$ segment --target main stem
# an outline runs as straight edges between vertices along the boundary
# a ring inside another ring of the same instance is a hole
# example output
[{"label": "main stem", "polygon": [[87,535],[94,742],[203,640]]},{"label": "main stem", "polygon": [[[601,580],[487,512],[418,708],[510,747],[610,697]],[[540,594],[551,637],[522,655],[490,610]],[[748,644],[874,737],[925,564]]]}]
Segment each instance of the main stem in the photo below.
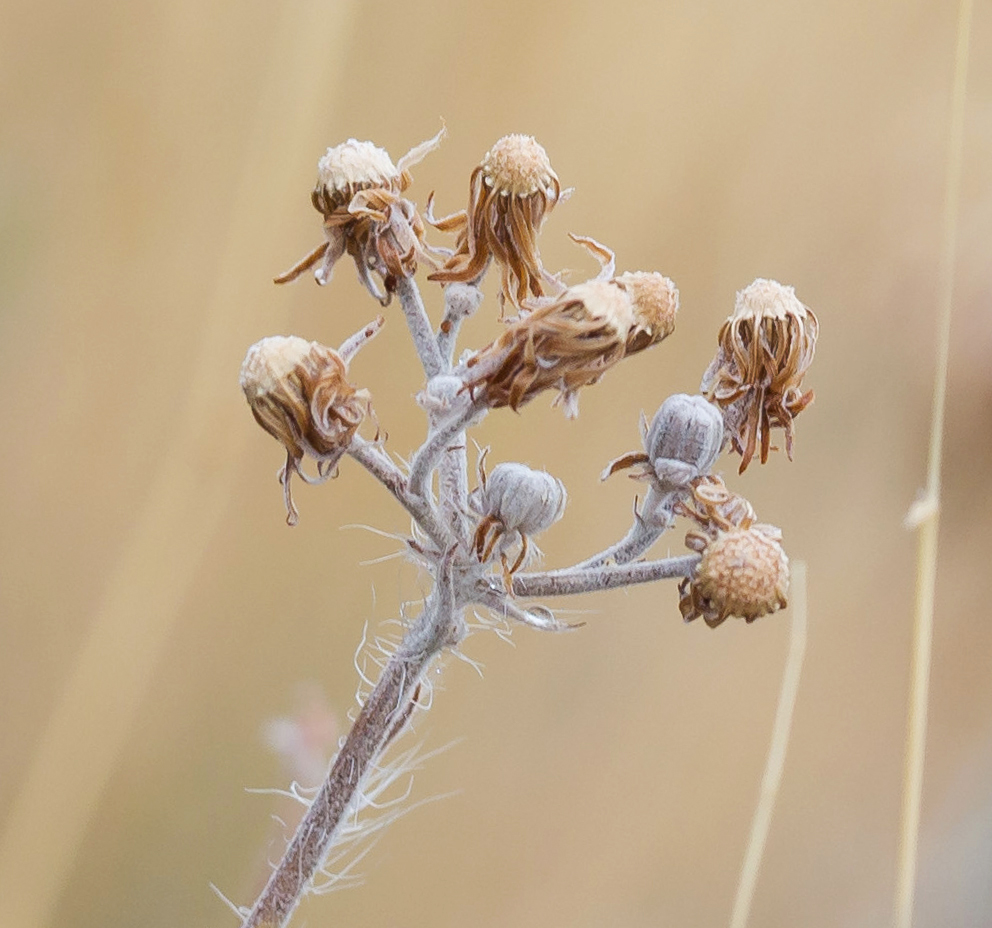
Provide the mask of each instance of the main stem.
[{"label": "main stem", "polygon": [[454,610],[450,589],[450,563],[444,571],[422,614],[406,634],[397,652],[390,660],[366,701],[317,794],[261,894],[242,923],[242,928],[284,928],[325,859],[337,832],[372,764],[398,730],[409,713],[416,688],[426,668],[443,647],[455,643],[464,630]]}]

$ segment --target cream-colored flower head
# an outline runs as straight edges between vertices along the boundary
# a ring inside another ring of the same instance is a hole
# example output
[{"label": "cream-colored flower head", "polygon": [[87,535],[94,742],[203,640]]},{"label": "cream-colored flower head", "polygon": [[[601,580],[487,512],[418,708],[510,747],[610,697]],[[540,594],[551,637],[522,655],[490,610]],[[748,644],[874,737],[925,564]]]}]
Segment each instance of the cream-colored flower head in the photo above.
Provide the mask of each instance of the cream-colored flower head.
[{"label": "cream-colored flower head", "polygon": [[403,193],[402,178],[387,152],[370,141],[349,140],[335,147],[328,148],[326,153],[318,162],[318,178],[312,197],[315,207],[327,217],[335,208],[347,205],[358,191],[376,187],[388,189],[398,193]]},{"label": "cream-colored flower head", "polygon": [[813,391],[802,392],[802,381],[813,359],[818,332],[818,322],[813,312],[799,301],[793,288],[774,281],[760,278],[737,294],[735,310],[720,329],[718,352],[704,375],[700,391],[723,409],[727,434],[734,448],[742,457],[740,472],[746,469],[760,445],[760,459],[763,464],[768,458],[772,428],[778,427],[784,430],[786,453],[792,458],[793,420],[813,399]]},{"label": "cream-colored flower head", "polygon": [[519,307],[528,299],[561,292],[562,286],[542,265],[536,239],[547,216],[562,197],[562,188],[543,147],[528,135],[508,135],[499,140],[485,156],[471,176],[468,209],[438,220],[428,219],[438,230],[457,233],[455,251],[442,268],[428,278],[445,284],[454,282],[473,283],[479,280],[493,258],[501,267],[500,299]]},{"label": "cream-colored flower head", "polygon": [[[274,279],[276,283],[288,283],[312,267],[318,284],[325,285],[330,279],[335,263],[346,253],[352,257],[361,282],[384,305],[388,304],[398,279],[412,277],[420,260],[435,266],[434,256],[424,239],[424,225],[413,204],[402,196],[412,181],[409,169],[438,146],[445,132],[443,128],[436,136],[411,150],[395,166],[386,151],[370,142],[351,139],[328,150],[318,163],[318,178],[311,196],[312,205],[322,214],[325,241],[292,268]],[[375,271],[382,280],[382,287],[371,278],[370,271]]]},{"label": "cream-colored flower head", "polygon": [[632,354],[658,343],[674,331],[677,311],[679,307],[679,292],[673,281],[658,272],[628,272],[618,276],[615,281],[630,294],[634,320],[627,338],[627,355]]},{"label": "cream-colored flower head", "polygon": [[693,481],[692,496],[676,505],[675,511],[696,521],[698,528],[686,534],[686,546],[702,555],[693,577],[684,579],[679,586],[681,612],[686,622],[702,616],[709,627],[715,627],[731,616],[738,616],[749,622],[786,606],[789,580],[788,559],[781,545],[781,531],[773,525],[757,523],[753,508],[746,499],[729,491],[719,477],[708,475]]},{"label": "cream-colored flower head", "polygon": [[[368,411],[368,393],[356,390],[346,379],[346,363],[335,350],[295,336],[273,336],[261,340],[249,349],[241,368],[240,382],[256,421],[286,448],[287,461],[278,474],[284,490],[289,525],[295,524],[299,516],[292,498],[290,482],[293,471],[310,483],[322,482],[332,475]],[[308,477],[300,468],[306,454],[317,461],[318,478]]]}]

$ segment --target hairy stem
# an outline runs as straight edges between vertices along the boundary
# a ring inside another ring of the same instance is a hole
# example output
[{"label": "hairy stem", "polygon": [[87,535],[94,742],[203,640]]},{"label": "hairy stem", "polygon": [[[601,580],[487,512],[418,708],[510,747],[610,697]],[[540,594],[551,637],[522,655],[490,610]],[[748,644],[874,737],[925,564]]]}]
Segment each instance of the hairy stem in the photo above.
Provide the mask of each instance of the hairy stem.
[{"label": "hairy stem", "polygon": [[443,525],[433,504],[429,498],[411,493],[408,488],[407,480],[392,459],[375,444],[355,435],[347,452],[382,483],[412,517],[418,526],[441,551],[447,548],[452,541],[451,534]]},{"label": "hairy stem", "polygon": [[416,283],[412,278],[400,278],[396,287],[396,292],[399,297],[416,350],[428,378],[435,376],[447,369],[445,364]]},{"label": "hairy stem", "polygon": [[451,448],[465,445],[465,428],[485,415],[486,409],[467,401],[464,407],[456,411],[443,425],[439,426],[415,455],[411,463],[408,485],[410,493],[426,499],[429,495],[428,485],[430,477],[444,454]]},{"label": "hairy stem", "polygon": [[699,555],[691,554],[654,561],[647,561],[626,565],[610,565],[584,570],[572,568],[550,572],[517,574],[513,577],[512,588],[514,595],[524,597],[537,597],[578,594],[667,579],[690,576],[699,561]]},{"label": "hairy stem", "polygon": [[327,776],[262,892],[242,922],[242,928],[284,928],[325,860],[337,830],[357,797],[364,777],[410,711],[410,704],[422,675],[430,663],[444,647],[456,644],[465,633],[464,624],[455,607],[452,589],[450,556],[446,555],[440,566],[438,582],[420,617],[407,632],[396,653],[389,661],[363,707],[328,772]]}]

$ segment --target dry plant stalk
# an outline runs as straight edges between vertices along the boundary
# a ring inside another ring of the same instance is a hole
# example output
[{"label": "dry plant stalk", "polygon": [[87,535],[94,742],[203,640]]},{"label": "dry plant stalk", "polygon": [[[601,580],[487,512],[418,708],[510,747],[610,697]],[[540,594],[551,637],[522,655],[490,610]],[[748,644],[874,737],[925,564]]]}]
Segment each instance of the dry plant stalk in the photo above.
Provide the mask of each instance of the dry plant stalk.
[{"label": "dry plant stalk", "polygon": [[[384,778],[383,753],[430,698],[426,669],[468,637],[467,611],[484,614],[483,624],[501,633],[516,623],[552,633],[572,628],[537,600],[669,579],[680,579],[681,609],[687,622],[700,615],[713,627],[735,614],[749,622],[785,607],[789,571],[778,528],[756,522],[752,506],[710,473],[724,448],[741,453],[745,467],[760,443],[762,462],[768,457],[770,427],[782,426],[791,452],[792,420],[813,398],[797,391],[816,345],[816,320],[787,287],[760,279],[738,295],[738,308],[721,330],[718,352],[706,376],[702,395],[675,394],[664,401],[650,424],[642,419],[643,451],[627,453],[608,466],[604,477],[626,468],[649,487],[627,536],[580,563],[552,571],[527,572],[536,550],[532,539],[563,517],[568,496],[560,479],[517,462],[499,462],[487,473],[481,454],[476,488],[469,490],[466,433],[493,409],[519,408],[549,390],[571,418],[578,414],[577,395],[630,355],[652,348],[674,332],[679,293],[671,280],[658,272],[615,273],[613,253],[595,240],[572,236],[602,263],[599,276],[567,288],[541,264],[536,241],[547,214],[564,196],[544,149],[528,136],[500,139],[471,177],[469,210],[429,224],[456,235],[454,250],[427,245],[414,203],[402,197],[411,182],[407,168],[439,143],[441,133],[393,165],[386,152],[369,142],[347,141],[322,157],[313,202],[324,218],[325,243],[276,282],[289,281],[315,265],[318,283],[326,283],[336,258],[348,252],[369,292],[382,303],[397,295],[426,379],[417,400],[427,416],[427,437],[405,465],[395,459],[377,425],[369,438],[359,433],[371,414],[371,395],[346,381],[347,362],[384,324],[380,316],[333,349],[294,336],[264,339],[248,351],[240,381],[257,422],[285,446],[287,459],[279,474],[290,524],[298,518],[288,483],[307,455],[316,459],[317,483],[332,475],[345,455],[357,462],[403,506],[413,521],[405,551],[430,577],[433,585],[417,617],[406,623],[399,643],[376,639],[380,676],[359,699],[360,711],[315,795],[290,790],[308,808],[262,893],[250,907],[233,906],[244,928],[286,925],[306,892],[317,892],[339,844]],[[500,297],[519,311],[489,345],[453,361],[460,324],[482,304],[478,286],[493,259],[501,268]],[[649,561],[641,558],[680,515],[693,521],[684,555]],[[428,278],[442,286],[443,314],[436,327],[430,320],[414,278],[418,263],[448,257]]]}]

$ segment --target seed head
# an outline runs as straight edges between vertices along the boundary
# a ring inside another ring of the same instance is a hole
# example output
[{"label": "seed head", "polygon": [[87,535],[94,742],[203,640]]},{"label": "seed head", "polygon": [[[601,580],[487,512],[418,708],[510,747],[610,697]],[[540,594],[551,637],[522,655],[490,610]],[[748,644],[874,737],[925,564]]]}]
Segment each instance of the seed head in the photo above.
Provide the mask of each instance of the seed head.
[{"label": "seed head", "polygon": [[387,152],[370,141],[359,141],[352,138],[337,146],[327,149],[326,153],[318,162],[318,178],[313,194],[314,205],[327,219],[338,207],[347,206],[358,191],[376,187],[402,192],[401,176]]},{"label": "seed head", "polygon": [[701,393],[722,408],[727,436],[742,459],[739,471],[744,472],[760,444],[760,461],[766,462],[770,448],[771,428],[778,427],[784,429],[787,455],[792,458],[793,418],[813,401],[813,391],[801,392],[802,380],[814,356],[819,324],[815,315],[797,299],[793,288],[772,280],[758,279],[738,293],[734,313],[726,320],[719,333],[719,348],[702,381]]},{"label": "seed head", "polygon": [[501,138],[485,156],[480,166],[485,184],[499,194],[526,197],[541,191],[553,196],[554,186],[558,180],[545,150],[532,136],[513,134]]},{"label": "seed head", "polygon": [[731,616],[742,617],[749,623],[762,616],[786,607],[789,581],[788,559],[780,543],[781,533],[775,526],[756,524],[746,528],[734,528],[718,532],[705,548],[694,578],[684,580],[680,585],[680,610],[686,622],[702,616],[709,627],[715,627]]},{"label": "seed head", "polygon": [[[408,169],[438,146],[445,132],[443,128],[436,136],[411,150],[395,166],[386,151],[370,142],[351,139],[328,150],[318,163],[318,178],[311,196],[312,205],[322,214],[325,241],[292,268],[274,279],[276,283],[288,283],[312,267],[318,284],[324,285],[330,280],[335,263],[346,253],[353,259],[360,281],[384,306],[390,302],[397,279],[412,277],[421,259],[435,268],[434,254],[424,240],[424,225],[414,205],[402,196],[413,180]],[[370,275],[374,270],[384,285],[379,286]]]},{"label": "seed head", "polygon": [[468,209],[437,220],[428,213],[427,220],[439,230],[457,234],[455,250],[442,269],[430,275],[429,279],[445,284],[454,282],[477,283],[491,262],[494,258],[501,268],[500,302],[507,300],[519,308],[527,298],[559,293],[563,288],[558,279],[544,269],[537,246],[537,237],[547,216],[563,196],[560,183],[542,146],[528,135],[510,135],[498,140],[471,175]]},{"label": "seed head", "polygon": [[[293,336],[273,336],[261,340],[249,349],[241,368],[240,382],[256,421],[286,448],[287,459],[278,476],[284,488],[288,524],[296,524],[298,513],[293,503],[290,482],[292,473],[296,472],[307,482],[318,483],[332,476],[340,459],[346,451],[368,410],[369,398],[365,391],[358,391],[345,380],[346,365],[338,353],[328,347]],[[317,461],[318,478],[308,477],[301,469],[302,460],[308,454]]]}]

